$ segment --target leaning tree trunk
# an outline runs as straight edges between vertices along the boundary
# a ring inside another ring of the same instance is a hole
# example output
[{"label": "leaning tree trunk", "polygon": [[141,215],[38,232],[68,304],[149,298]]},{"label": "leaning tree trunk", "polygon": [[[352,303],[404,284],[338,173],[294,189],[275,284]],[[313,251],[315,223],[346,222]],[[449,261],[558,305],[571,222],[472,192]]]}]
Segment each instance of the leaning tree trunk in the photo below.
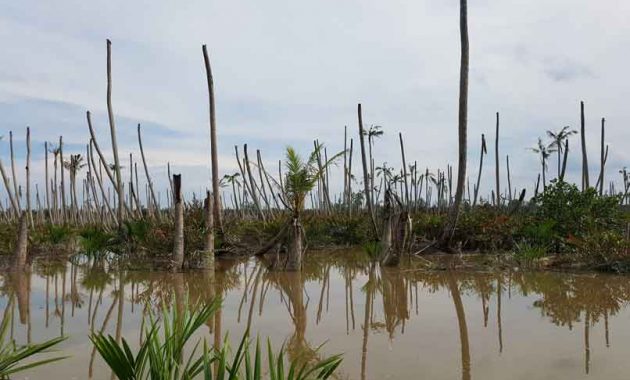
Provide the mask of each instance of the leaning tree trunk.
[{"label": "leaning tree trunk", "polygon": [[147,203],[152,203],[152,207],[149,207],[149,210],[152,210],[157,218],[158,221],[161,221],[161,217],[160,212],[155,194],[152,180],[149,173],[143,148],[141,133],[141,127],[138,123],[137,128],[138,141],[145,174],[150,192],[151,201]]},{"label": "leaning tree trunk", "polygon": [[374,237],[378,239],[378,227],[377,227],[371,198],[370,183],[368,172],[368,168],[366,160],[366,156],[364,138],[364,131],[362,119],[362,111],[361,104],[358,104],[358,112],[359,134],[361,149],[361,154],[363,170],[363,178],[365,195],[365,199],[369,215],[371,219],[373,229]]},{"label": "leaning tree trunk", "polygon": [[294,216],[289,229],[289,237],[288,254],[286,266],[286,271],[297,271],[301,270],[302,264],[302,259],[304,248],[303,244],[304,242],[304,231],[299,216]]},{"label": "leaning tree trunk", "polygon": [[182,268],[184,260],[184,221],[183,204],[181,190],[181,175],[174,174],[173,177],[173,185],[174,189],[173,198],[175,214],[175,219],[174,246],[172,256],[172,270],[178,270]]},{"label": "leaning tree trunk", "polygon": [[107,38],[107,106],[111,137],[116,178],[116,190],[118,198],[117,222],[120,229],[122,226],[124,215],[123,210],[125,203],[122,185],[122,181],[116,134],[116,130],[113,110],[111,98],[112,92],[111,63],[111,41]]},{"label": "leaning tree trunk", "polygon": [[474,188],[473,200],[472,204],[473,208],[477,203],[478,195],[480,188],[480,183],[483,165],[483,161],[484,155],[487,152],[486,147],[485,135],[483,133],[482,135],[482,139],[480,157],[480,161],[478,175],[475,187]]},{"label": "leaning tree trunk", "polygon": [[44,146],[45,148],[45,180],[46,202],[46,210],[47,208],[49,214],[49,218],[52,218],[51,210],[50,197],[49,173],[48,156],[48,142],[45,142]]},{"label": "leaning tree trunk", "polygon": [[11,167],[13,183],[14,193],[17,204],[19,210],[21,210],[21,206],[19,186],[18,184],[19,182],[16,174],[15,161],[13,141],[13,134],[10,130],[9,135],[10,153]]},{"label": "leaning tree trunk", "polygon": [[206,46],[205,44],[202,47],[208,85],[209,99],[210,126],[211,140],[212,189],[214,202],[213,207],[214,217],[216,221],[216,228],[220,234],[223,234],[223,226],[220,201],[219,171],[218,158],[218,148],[216,132],[216,121],[215,102],[213,78],[211,68]]},{"label": "leaning tree trunk", "polygon": [[495,205],[500,207],[500,175],[499,152],[499,138],[500,116],[498,111],[496,114],[496,121],[495,144],[495,194],[496,192]]},{"label": "leaning tree trunk", "polygon": [[14,216],[19,217],[19,208],[15,199],[16,193],[15,197],[12,190],[10,186],[10,181],[3,164],[0,157],[0,174],[2,177],[7,194],[11,205],[12,213]]},{"label": "leaning tree trunk", "polygon": [[468,90],[469,50],[467,15],[467,0],[460,0],[460,26],[461,48],[460,80],[459,97],[458,144],[459,148],[458,171],[456,190],[454,202],[449,212],[447,224],[441,239],[442,246],[449,246],[455,231],[460,211],[460,207],[463,197],[466,178],[467,132]]},{"label": "leaning tree trunk", "polygon": [[589,175],[587,153],[586,148],[585,125],[585,121],[584,102],[582,101],[580,102],[581,118],[581,136],[582,158],[582,191],[590,187],[589,180]]}]

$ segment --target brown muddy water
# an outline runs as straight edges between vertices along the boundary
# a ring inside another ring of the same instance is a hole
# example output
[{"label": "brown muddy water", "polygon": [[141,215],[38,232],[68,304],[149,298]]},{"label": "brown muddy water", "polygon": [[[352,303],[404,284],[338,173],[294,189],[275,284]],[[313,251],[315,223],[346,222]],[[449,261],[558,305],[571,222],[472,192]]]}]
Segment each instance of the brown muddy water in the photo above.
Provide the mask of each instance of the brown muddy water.
[{"label": "brown muddy water", "polygon": [[399,269],[379,268],[359,252],[309,253],[303,273],[271,273],[261,261],[217,261],[215,271],[173,274],[153,271],[122,270],[101,260],[78,260],[74,263],[38,259],[22,273],[1,273],[0,306],[4,319],[13,315],[10,334],[17,343],[37,342],[60,335],[69,337],[58,349],[69,359],[15,377],[35,379],[110,379],[110,372],[94,351],[87,335],[92,331],[101,331],[125,338],[136,346],[142,337],[143,319],[149,309],[156,311],[164,306],[187,299],[192,303],[219,295],[223,297],[223,308],[197,335],[211,342],[220,342],[227,333],[236,342],[249,326],[254,334],[271,338],[276,346],[286,345],[290,357],[314,358],[343,352],[344,360],[336,379],[627,379],[630,375],[630,278],[610,275],[506,272],[498,273],[450,272],[426,272],[412,262],[403,263]]}]

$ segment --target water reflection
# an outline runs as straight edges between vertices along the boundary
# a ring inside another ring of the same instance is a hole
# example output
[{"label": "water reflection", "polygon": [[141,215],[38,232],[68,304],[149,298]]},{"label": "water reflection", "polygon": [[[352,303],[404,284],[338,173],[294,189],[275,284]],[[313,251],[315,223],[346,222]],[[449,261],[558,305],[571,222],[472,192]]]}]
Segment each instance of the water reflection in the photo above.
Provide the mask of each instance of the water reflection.
[{"label": "water reflection", "polygon": [[[217,260],[215,270],[180,273],[132,270],[104,258],[76,260],[71,264],[60,260],[37,260],[20,268],[6,269],[0,277],[0,303],[2,319],[11,318],[10,338],[20,344],[61,335],[71,336],[63,349],[73,356],[64,363],[31,373],[31,377],[54,373],[56,378],[86,378],[104,379],[112,377],[88,341],[89,332],[101,332],[139,344],[150,312],[158,312],[169,304],[178,308],[222,297],[224,307],[206,323],[205,335],[218,346],[222,345],[227,331],[234,342],[246,329],[272,338],[276,345],[285,344],[292,359],[315,360],[331,353],[345,352],[345,359],[338,378],[368,379],[393,378],[508,378],[520,376],[558,378],[624,378],[630,369],[626,359],[630,349],[630,326],[625,322],[629,318],[630,282],[627,277],[547,273],[501,273],[427,272],[413,262],[404,263],[400,268],[382,268],[359,251],[309,255],[302,273],[283,273],[266,270],[273,263],[261,261]],[[620,338],[611,343],[613,328]],[[575,348],[581,346],[582,355],[574,355]]]}]

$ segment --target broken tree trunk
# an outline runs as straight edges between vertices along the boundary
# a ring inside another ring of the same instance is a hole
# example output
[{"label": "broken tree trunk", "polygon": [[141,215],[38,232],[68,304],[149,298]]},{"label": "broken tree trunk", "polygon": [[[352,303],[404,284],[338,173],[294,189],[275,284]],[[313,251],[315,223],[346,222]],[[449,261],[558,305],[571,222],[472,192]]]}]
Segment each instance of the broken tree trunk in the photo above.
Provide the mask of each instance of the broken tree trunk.
[{"label": "broken tree trunk", "polygon": [[220,234],[223,234],[223,227],[221,211],[220,196],[220,185],[218,157],[218,148],[216,126],[216,120],[215,101],[213,77],[209,58],[206,45],[202,45],[202,49],[206,73],[209,97],[209,107],[211,144],[212,188],[214,202],[213,207],[214,217],[216,221],[216,228]]},{"label": "broken tree trunk", "polygon": [[174,244],[172,256],[172,270],[178,270],[182,268],[184,260],[184,212],[181,190],[181,175],[175,174],[173,177],[173,188],[174,186],[173,200],[175,213],[174,226],[175,230],[174,237]]},{"label": "broken tree trunk", "polygon": [[368,168],[366,158],[365,146],[364,139],[364,131],[362,117],[362,113],[361,104],[358,104],[358,114],[359,134],[361,149],[361,154],[363,170],[363,177],[365,196],[365,200],[367,208],[372,224],[374,237],[378,239],[378,228],[376,224],[375,216],[373,210],[371,196],[370,185],[370,181],[368,173]]}]

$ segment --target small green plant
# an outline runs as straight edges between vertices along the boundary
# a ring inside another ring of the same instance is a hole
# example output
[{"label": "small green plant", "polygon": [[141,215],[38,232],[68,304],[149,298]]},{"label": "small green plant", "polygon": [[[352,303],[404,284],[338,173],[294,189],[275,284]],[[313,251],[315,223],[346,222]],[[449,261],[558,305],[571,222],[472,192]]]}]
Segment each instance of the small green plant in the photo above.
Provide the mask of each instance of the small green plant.
[{"label": "small green plant", "polygon": [[113,246],[115,242],[115,238],[111,233],[107,232],[102,229],[94,227],[89,227],[79,232],[80,240],[80,245],[83,252],[88,255],[93,255],[103,253]]},{"label": "small green plant", "polygon": [[10,315],[7,315],[3,320],[0,326],[0,379],[9,379],[11,375],[26,370],[64,359],[64,357],[57,357],[24,363],[24,361],[31,358],[36,355],[47,352],[52,347],[65,340],[65,336],[52,339],[42,343],[18,347],[14,341],[9,340],[6,336],[9,329]]},{"label": "small green plant", "polygon": [[547,252],[545,247],[536,245],[523,244],[518,246],[515,252],[517,259],[521,262],[525,264],[532,264],[536,260],[545,257]]},{"label": "small green plant", "polygon": [[48,239],[51,244],[56,245],[62,244],[68,241],[71,235],[71,230],[69,227],[61,225],[61,226],[50,224],[47,228]]},{"label": "small green plant", "polygon": [[[257,340],[253,362],[249,351],[250,343],[247,332],[243,337],[234,355],[230,361],[230,349],[227,340],[221,349],[210,349],[204,339],[202,354],[197,354],[201,341],[197,341],[188,356],[184,359],[184,352],[194,332],[204,324],[214,313],[220,304],[216,301],[201,307],[194,307],[191,313],[186,305],[183,312],[174,309],[170,314],[164,310],[161,327],[154,321],[147,329],[147,337],[135,355],[124,338],[119,343],[111,336],[95,334],[90,337],[97,350],[107,364],[120,380],[177,380],[192,379],[202,374],[205,379],[263,380],[262,364],[263,361],[259,344]],[[307,363],[291,362],[287,372],[285,370],[284,347],[276,356],[268,342],[269,380],[291,380],[328,379],[341,363],[341,357],[337,355],[311,365]]]}]

